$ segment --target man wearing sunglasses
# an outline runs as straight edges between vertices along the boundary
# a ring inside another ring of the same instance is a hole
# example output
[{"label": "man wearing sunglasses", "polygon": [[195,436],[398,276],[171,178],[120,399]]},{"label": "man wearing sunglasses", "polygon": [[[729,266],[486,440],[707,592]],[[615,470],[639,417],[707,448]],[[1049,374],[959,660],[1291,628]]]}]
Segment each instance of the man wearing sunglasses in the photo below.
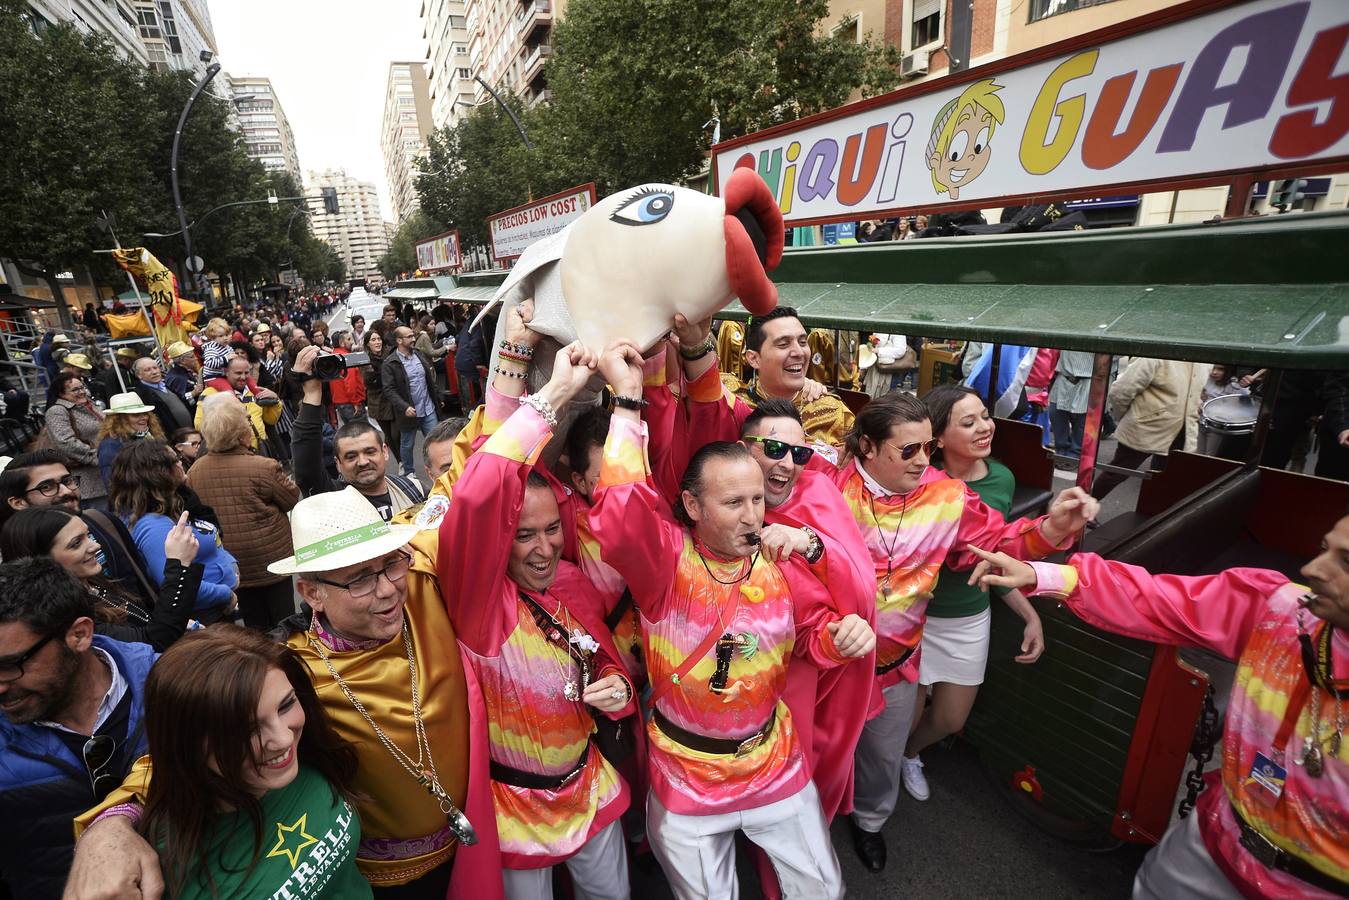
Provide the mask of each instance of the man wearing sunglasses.
[{"label": "man wearing sunglasses", "polygon": [[5,762],[0,768],[0,871],[15,898],[60,898],[74,849],[71,821],[121,783],[132,763],[146,749],[142,723],[143,684],[156,655],[148,645],[122,643],[94,633],[94,598],[50,559],[27,559],[0,564],[0,756]]},{"label": "man wearing sunglasses", "polygon": [[[828,568],[827,584],[835,607],[841,615],[856,614],[875,627],[875,600],[867,549],[856,523],[828,474],[834,468],[804,444],[806,434],[794,405],[775,398],[762,401],[745,419],[739,435],[764,473],[765,492],[763,545],[767,553],[780,542],[794,552],[808,553],[812,538],[822,543]],[[790,664],[785,698],[797,724],[827,820],[852,808],[853,750],[864,725],[868,706],[855,700],[870,693],[874,667],[874,653],[854,665],[828,668],[816,667],[808,656],[797,654]],[[707,412],[719,413],[723,432],[735,425],[724,403],[696,404],[689,427],[704,435],[715,434],[715,424],[704,419]]]},{"label": "man wearing sunglasses", "polygon": [[97,510],[80,510],[79,476],[71,473],[60,451],[40,450],[19,455],[0,474],[0,526],[15,511],[32,508],[57,507],[82,518],[104,552],[104,576],[136,593],[149,581],[146,564],[121,518]]},{"label": "man wearing sunglasses", "polygon": [[[841,877],[795,711],[783,702],[795,657],[806,654],[818,669],[838,668],[871,655],[875,636],[861,615],[842,613],[831,594],[833,574],[848,569],[819,536],[785,523],[764,527],[765,492],[762,465],[743,444],[714,441],[692,455],[682,476],[674,520],[652,481],[638,409],[643,406],[643,364],[635,345],[615,341],[598,364],[617,397],[589,522],[604,554],[630,585],[643,619],[650,682],[648,837],[678,899],[723,895],[734,880],[734,832],[741,830],[770,857],[784,896],[842,897]],[[864,592],[866,583],[856,575],[854,593]]]}]

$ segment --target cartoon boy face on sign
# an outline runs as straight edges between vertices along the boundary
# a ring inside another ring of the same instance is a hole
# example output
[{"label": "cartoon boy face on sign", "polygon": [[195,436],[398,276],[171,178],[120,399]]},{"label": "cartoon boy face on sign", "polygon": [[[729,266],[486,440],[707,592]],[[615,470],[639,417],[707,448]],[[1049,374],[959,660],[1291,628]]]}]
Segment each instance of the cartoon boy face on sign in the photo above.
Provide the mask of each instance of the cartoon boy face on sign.
[{"label": "cartoon boy face on sign", "polygon": [[947,193],[952,200],[959,200],[959,191],[985,172],[991,155],[990,143],[997,126],[1005,121],[1005,108],[996,92],[1002,88],[991,79],[984,79],[970,85],[955,99],[945,105],[935,119],[927,149],[927,163],[935,190],[938,194]]}]

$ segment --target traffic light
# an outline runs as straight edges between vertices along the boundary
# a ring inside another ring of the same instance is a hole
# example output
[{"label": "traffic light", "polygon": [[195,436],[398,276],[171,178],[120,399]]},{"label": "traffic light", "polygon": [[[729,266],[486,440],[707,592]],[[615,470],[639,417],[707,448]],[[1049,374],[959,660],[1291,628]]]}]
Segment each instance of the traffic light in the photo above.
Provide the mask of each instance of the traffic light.
[{"label": "traffic light", "polygon": [[1306,179],[1284,179],[1278,182],[1271,193],[1270,205],[1283,212],[1299,203],[1303,198],[1303,191],[1309,183]]},{"label": "traffic light", "polygon": [[338,213],[339,209],[336,189],[333,187],[322,187],[321,192],[324,205],[325,214],[334,215]]}]

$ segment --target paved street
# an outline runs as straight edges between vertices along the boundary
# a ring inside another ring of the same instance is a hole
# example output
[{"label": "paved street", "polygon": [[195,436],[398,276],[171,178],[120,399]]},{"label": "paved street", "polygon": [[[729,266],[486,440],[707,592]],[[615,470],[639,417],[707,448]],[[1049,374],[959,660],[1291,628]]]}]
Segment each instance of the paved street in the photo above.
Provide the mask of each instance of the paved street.
[{"label": "paved street", "polygon": [[[958,741],[951,747],[931,750],[923,755],[933,796],[922,804],[901,792],[899,804],[885,831],[889,847],[889,865],[877,876],[865,871],[853,852],[846,822],[836,821],[833,833],[849,896],[861,898],[1097,898],[1113,900],[1128,897],[1134,873],[1142,857],[1143,849],[1130,847],[1108,852],[1085,851],[1045,834],[1022,818],[983,772],[976,752],[970,744]],[[639,895],[644,900],[662,900],[671,896],[659,873],[644,869]],[[753,876],[742,870],[742,897],[758,897]]]}]

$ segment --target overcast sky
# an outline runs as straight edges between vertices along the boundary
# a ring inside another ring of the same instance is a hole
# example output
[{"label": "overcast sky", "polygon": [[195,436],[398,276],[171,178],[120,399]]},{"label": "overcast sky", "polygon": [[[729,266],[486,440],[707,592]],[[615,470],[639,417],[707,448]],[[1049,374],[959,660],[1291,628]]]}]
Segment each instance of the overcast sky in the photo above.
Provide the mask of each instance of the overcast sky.
[{"label": "overcast sky", "polygon": [[380,142],[380,133],[389,63],[396,60],[424,60],[426,49],[416,0],[212,0],[210,13],[219,48],[219,61],[229,74],[269,76],[295,135],[302,171],[344,168],[352,177],[376,183],[384,219],[393,219]]}]

